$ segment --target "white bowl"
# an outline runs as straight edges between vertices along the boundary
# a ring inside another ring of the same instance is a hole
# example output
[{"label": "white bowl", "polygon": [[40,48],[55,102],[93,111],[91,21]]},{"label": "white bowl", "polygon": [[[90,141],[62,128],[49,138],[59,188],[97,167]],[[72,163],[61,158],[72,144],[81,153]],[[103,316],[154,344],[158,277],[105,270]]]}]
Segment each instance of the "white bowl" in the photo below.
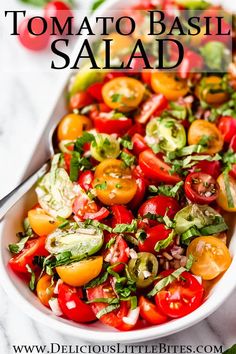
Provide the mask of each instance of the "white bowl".
[{"label": "white bowl", "polygon": [[[163,337],[178,332],[191,326],[204,319],[212,313],[223,303],[233,290],[236,285],[235,273],[236,265],[236,229],[232,237],[229,248],[233,259],[231,265],[227,271],[211,291],[208,297],[202,305],[192,313],[184,317],[158,326],[154,326],[143,329],[127,332],[119,332],[98,322],[89,325],[77,324],[67,320],[57,317],[48,309],[44,307],[32,293],[21,279],[7,266],[10,256],[10,254],[7,249],[8,244],[16,241],[16,232],[21,229],[21,221],[25,215],[25,212],[35,203],[36,199],[33,188],[8,212],[3,223],[0,224],[1,239],[0,250],[0,266],[1,282],[10,298],[27,314],[35,320],[53,328],[65,334],[72,335],[85,340],[100,343],[112,342],[127,343],[138,342]],[[37,146],[33,155],[34,157],[25,174],[27,175],[42,164],[50,155],[48,144],[51,134],[56,124],[65,112],[65,105],[64,96],[66,84],[70,73],[66,72],[59,90],[59,92],[56,103],[49,118],[48,123]],[[109,1],[98,11],[96,15],[105,15],[118,4],[119,8],[127,5],[124,0]],[[235,6],[229,1],[224,4],[229,7]],[[231,218],[231,223],[235,225],[235,217]]]}]

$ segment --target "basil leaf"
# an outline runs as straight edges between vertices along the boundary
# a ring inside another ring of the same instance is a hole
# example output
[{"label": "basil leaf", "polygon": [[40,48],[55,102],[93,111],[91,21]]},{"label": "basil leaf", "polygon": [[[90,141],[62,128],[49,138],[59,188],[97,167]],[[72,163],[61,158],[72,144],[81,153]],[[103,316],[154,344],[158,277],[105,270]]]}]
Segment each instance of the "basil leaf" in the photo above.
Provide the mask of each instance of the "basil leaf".
[{"label": "basil leaf", "polygon": [[25,218],[23,222],[23,224],[24,232],[25,236],[29,236],[30,237],[34,235],[34,233],[29,222],[29,219],[27,218]]},{"label": "basil leaf", "polygon": [[228,229],[227,223],[223,222],[215,225],[210,225],[205,227],[200,230],[200,235],[204,235],[203,234],[207,236],[208,235],[210,235],[222,232]]},{"label": "basil leaf", "polygon": [[[34,6],[43,7],[52,0],[20,0],[21,2],[33,5]],[[73,6],[74,1],[72,0],[62,0],[66,3],[72,6]]]},{"label": "basil leaf", "polygon": [[225,188],[227,199],[229,209],[230,208],[234,208],[234,202],[233,197],[231,193],[230,183],[229,178],[228,170],[226,169],[223,173]]},{"label": "basil leaf", "polygon": [[137,220],[132,220],[131,224],[117,224],[113,230],[114,233],[132,232],[135,232],[137,229]]},{"label": "basil leaf", "polygon": [[89,303],[87,304],[95,303],[102,303],[113,304],[117,304],[119,303],[119,299],[117,298],[97,298],[90,300],[85,303]]},{"label": "basil leaf", "polygon": [[97,318],[99,319],[104,315],[109,313],[119,308],[120,306],[120,304],[112,304],[99,311],[96,315]]},{"label": "basil leaf", "polygon": [[149,297],[155,296],[156,294],[168,285],[172,283],[174,280],[178,279],[181,274],[186,271],[186,268],[182,267],[180,267],[168,276],[161,279],[147,295]]},{"label": "basil leaf", "polygon": [[36,279],[35,274],[31,268],[27,263],[26,265],[27,271],[31,274],[31,278],[29,283],[29,287],[31,291],[34,291],[35,289],[35,285]]},{"label": "basil leaf", "polygon": [[158,252],[162,249],[164,249],[168,247],[171,243],[173,240],[174,234],[173,230],[166,239],[158,241],[155,246],[154,248],[156,252]]},{"label": "basil leaf", "polygon": [[24,248],[25,245],[29,238],[29,236],[25,237],[23,237],[18,243],[14,244],[9,244],[8,248],[11,253],[17,254],[21,252]]},{"label": "basil leaf", "polygon": [[201,234],[197,227],[195,226],[192,227],[183,233],[182,232],[181,238],[181,242],[187,245],[188,245],[193,237],[197,236],[201,236]]},{"label": "basil leaf", "polygon": [[136,157],[135,159],[135,156],[129,154],[123,151],[122,151],[120,155],[120,156],[122,160],[125,164],[125,165],[129,167],[133,165],[135,161]]},{"label": "basil leaf", "polygon": [[90,133],[86,132],[84,132],[82,136],[78,138],[77,139],[75,142],[74,147],[74,151],[76,151],[80,153],[84,152],[83,151],[84,144],[90,142],[94,141],[95,139],[94,135]]},{"label": "basil leaf", "polygon": [[108,272],[105,272],[103,275],[92,280],[88,283],[85,285],[85,289],[93,288],[104,283],[108,278],[109,274]]},{"label": "basil leaf", "polygon": [[223,354],[235,354],[236,352],[236,344],[234,344],[234,345],[222,353]]},{"label": "basil leaf", "polygon": [[133,142],[131,140],[130,136],[127,135],[127,136],[122,137],[120,140],[120,142],[123,146],[124,147],[130,150],[134,149],[133,148]]}]

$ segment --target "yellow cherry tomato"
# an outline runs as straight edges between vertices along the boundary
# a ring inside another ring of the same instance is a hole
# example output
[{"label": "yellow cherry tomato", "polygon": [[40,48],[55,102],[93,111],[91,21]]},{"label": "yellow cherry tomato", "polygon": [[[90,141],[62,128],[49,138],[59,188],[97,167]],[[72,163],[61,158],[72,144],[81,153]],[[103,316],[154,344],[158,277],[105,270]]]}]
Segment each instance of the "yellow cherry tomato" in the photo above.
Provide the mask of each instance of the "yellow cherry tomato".
[{"label": "yellow cherry tomato", "polygon": [[162,72],[158,71],[160,72],[153,72],[151,76],[151,86],[153,90],[157,93],[161,93],[162,94],[169,100],[174,101],[184,96],[188,93],[189,89],[187,83],[187,81],[179,78],[173,73],[169,72]]},{"label": "yellow cherry tomato", "polygon": [[44,236],[48,235],[54,231],[59,225],[60,223],[52,217],[46,214],[44,210],[39,208],[35,209],[33,209],[28,212],[28,217],[30,225],[33,230],[36,234],[40,236]]},{"label": "yellow cherry tomato", "polygon": [[227,270],[230,265],[231,261],[231,257],[228,249],[224,242],[217,238],[212,236],[201,236],[194,239],[190,244],[187,249],[187,257],[191,254],[194,258],[194,262],[191,268],[192,273],[198,276],[200,276],[205,280],[210,280],[215,278],[223,272]]},{"label": "yellow cherry tomato", "polygon": [[84,130],[88,130],[92,128],[92,124],[90,119],[87,117],[83,115],[73,114],[73,113],[65,116],[61,121],[58,127],[57,136],[58,134],[58,139],[59,141],[66,140],[73,140],[81,136]]},{"label": "yellow cherry tomato", "polygon": [[231,195],[233,204],[230,208],[230,205],[228,204],[227,191],[226,193],[225,181],[223,173],[217,178],[217,180],[218,184],[220,188],[219,187],[219,192],[217,200],[216,200],[219,206],[223,209],[229,212],[236,212],[236,181],[232,176],[228,175],[229,189],[229,194]]},{"label": "yellow cherry tomato", "polygon": [[[109,39],[113,39],[110,43],[110,53],[111,59],[113,59],[117,57],[121,57],[121,56],[131,52],[133,48],[133,44],[134,42],[131,36],[124,36],[119,34],[115,32],[113,32],[106,38]],[[103,44],[100,48],[99,53],[101,57],[104,57],[105,50]]]},{"label": "yellow cherry tomato", "polygon": [[[137,188],[136,181],[132,177],[130,168],[126,167],[122,161],[115,159],[106,159],[97,166],[95,172],[95,176],[93,186],[96,190],[97,198],[103,203],[107,205],[122,204],[126,204],[132,200],[136,192]],[[100,188],[101,184],[105,188]]]},{"label": "yellow cherry tomato", "polygon": [[48,307],[49,307],[49,301],[53,296],[55,287],[51,280],[52,280],[52,277],[46,274],[47,275],[42,276],[38,282],[36,288],[36,292],[39,299],[42,304]]},{"label": "yellow cherry tomato", "polygon": [[188,144],[191,145],[198,144],[202,140],[200,139],[206,138],[206,140],[204,148],[204,152],[205,152],[209,154],[214,154],[222,150],[224,141],[222,135],[219,130],[214,124],[204,120],[198,119],[200,120],[195,120],[191,125],[188,132]]},{"label": "yellow cherry tomato", "polygon": [[60,278],[67,284],[73,286],[79,287],[84,285],[99,275],[102,269],[103,261],[103,257],[101,256],[95,256],[97,257],[93,257],[73,263],[68,265],[56,267],[56,270]]},{"label": "yellow cherry tomato", "polygon": [[199,86],[196,87],[195,93],[198,98],[201,99],[210,105],[216,106],[220,105],[225,102],[229,99],[229,93],[224,90],[223,85],[222,78],[217,76],[210,76],[202,79]]},{"label": "yellow cherry tomato", "polygon": [[142,101],[144,95],[145,89],[144,85],[136,79],[128,77],[120,77],[113,79],[108,82],[103,86],[102,90],[102,94],[104,101],[110,108],[118,110],[123,112],[127,112],[136,109]]}]

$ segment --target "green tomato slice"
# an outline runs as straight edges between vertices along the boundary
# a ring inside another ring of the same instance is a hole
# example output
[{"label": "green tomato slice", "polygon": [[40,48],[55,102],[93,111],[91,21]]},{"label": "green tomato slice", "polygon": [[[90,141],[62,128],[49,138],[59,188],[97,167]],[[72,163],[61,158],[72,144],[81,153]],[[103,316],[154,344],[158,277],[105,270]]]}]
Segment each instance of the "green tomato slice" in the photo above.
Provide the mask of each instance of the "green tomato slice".
[{"label": "green tomato slice", "polygon": [[70,251],[72,255],[78,257],[86,255],[90,256],[94,254],[100,250],[103,244],[103,231],[96,228],[91,227],[86,229],[82,228],[74,229],[73,228],[66,230],[57,229],[51,234],[47,237],[46,244],[46,249],[52,254],[58,254],[66,251]]},{"label": "green tomato slice", "polygon": [[91,147],[91,154],[94,159],[101,162],[106,159],[117,158],[120,153],[120,144],[118,140],[111,136],[107,134],[97,134],[94,141],[92,142]]},{"label": "green tomato slice", "polygon": [[80,69],[72,81],[72,84],[70,88],[69,93],[70,97],[74,95],[78,92],[82,92],[86,91],[88,87],[94,83],[99,82],[101,82],[106,73],[104,71],[100,70],[92,70],[90,69],[90,65],[86,65]]},{"label": "green tomato slice", "polygon": [[73,202],[76,196],[76,192],[72,183],[66,171],[62,168],[57,167],[59,163],[60,157],[60,153],[54,156],[50,172],[45,175],[39,182],[36,189],[36,193],[38,197],[38,201],[40,205],[45,211],[48,214],[55,218],[60,217],[64,218],[68,218],[72,213],[72,208]]},{"label": "green tomato slice", "polygon": [[153,118],[148,124],[146,128],[146,133],[148,137],[153,139],[153,143],[158,143],[161,149],[168,152],[183,148],[186,144],[186,133],[183,125],[172,118]]},{"label": "green tomato slice", "polygon": [[178,212],[176,214],[174,218],[175,226],[175,234],[181,234],[190,229],[190,228],[195,226],[198,229],[202,229],[203,227],[218,223],[223,220],[222,216],[218,213],[212,208],[207,205],[192,204],[185,207]]},{"label": "green tomato slice", "polygon": [[130,278],[136,282],[136,286],[140,288],[144,288],[150,285],[154,280],[157,274],[158,270],[158,263],[157,259],[152,253],[144,252],[139,252],[141,253],[137,253],[137,258],[134,258],[129,261],[127,271]]}]

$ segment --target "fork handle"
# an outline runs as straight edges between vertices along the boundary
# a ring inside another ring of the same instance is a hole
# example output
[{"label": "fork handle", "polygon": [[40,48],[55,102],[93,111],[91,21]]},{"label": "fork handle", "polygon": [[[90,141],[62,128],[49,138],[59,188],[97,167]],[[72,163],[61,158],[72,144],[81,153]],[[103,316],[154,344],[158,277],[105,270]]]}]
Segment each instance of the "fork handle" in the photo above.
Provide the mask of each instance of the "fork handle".
[{"label": "fork handle", "polygon": [[29,190],[37,181],[40,178],[47,172],[50,166],[50,160],[49,160],[45,163],[35,172],[27,178],[19,185],[3,198],[0,201],[0,221],[4,218],[5,214],[10,210],[25,193],[29,191]]}]

